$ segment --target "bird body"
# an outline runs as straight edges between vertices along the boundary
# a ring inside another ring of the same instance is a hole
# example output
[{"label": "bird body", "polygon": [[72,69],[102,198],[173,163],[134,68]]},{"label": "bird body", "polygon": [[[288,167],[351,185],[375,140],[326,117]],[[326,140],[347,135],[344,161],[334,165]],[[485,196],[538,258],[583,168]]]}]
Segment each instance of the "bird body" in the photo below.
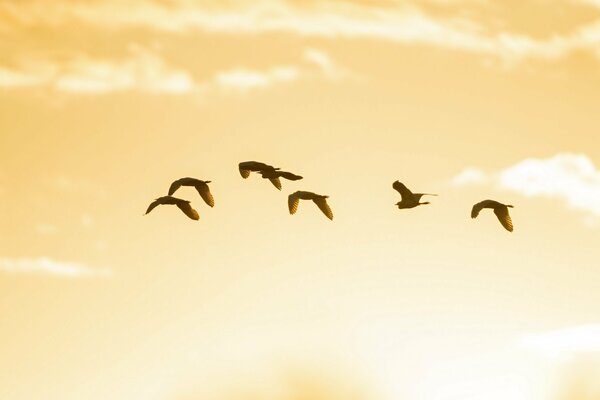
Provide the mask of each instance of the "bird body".
[{"label": "bird body", "polygon": [[303,179],[303,177],[286,171],[282,171],[278,169],[272,170],[264,170],[259,172],[264,179],[269,179],[274,186],[279,190],[282,190],[281,182],[279,178],[283,178],[289,180],[295,181],[298,180]]},{"label": "bird body", "polygon": [[484,200],[476,204],[472,207],[471,218],[475,218],[479,215],[480,211],[484,208],[491,208],[494,212],[498,219],[505,229],[512,233],[513,229],[513,224],[511,218],[509,214],[508,208],[513,208],[513,205],[506,205],[497,201],[487,199],[489,200]]},{"label": "bird body", "polygon": [[280,169],[267,164],[261,162],[253,161],[247,161],[243,162],[240,162],[238,166],[239,171],[241,175],[244,179],[249,178],[250,172],[273,171]]},{"label": "bird body", "polygon": [[278,190],[282,189],[280,178],[291,180],[298,180],[304,177],[286,171],[282,171],[278,168],[261,162],[253,161],[239,162],[239,170],[241,175],[244,179],[248,178],[251,172],[258,172],[264,179],[268,179]]},{"label": "bird body", "polygon": [[209,189],[208,184],[212,181],[205,181],[194,178],[189,177],[185,177],[175,181],[171,184],[168,193],[171,197],[181,186],[194,186],[202,198],[210,207],[214,207],[214,199]]},{"label": "bird body", "polygon": [[145,214],[149,213],[155,208],[159,205],[176,205],[180,209],[190,218],[194,220],[198,220],[199,216],[198,212],[192,208],[189,201],[177,198],[170,196],[164,196],[156,199],[149,205]]},{"label": "bird body", "polygon": [[396,204],[399,209],[404,209],[417,207],[417,206],[426,204],[430,204],[430,202],[419,202],[423,195],[437,196],[437,194],[421,193],[414,193],[409,190],[404,184],[398,181],[395,181],[392,186],[395,190],[399,192],[401,196],[401,201]]},{"label": "bird body", "polygon": [[328,219],[333,220],[333,214],[326,200],[330,196],[316,194],[316,193],[305,191],[296,191],[288,196],[288,206],[290,214],[295,214],[298,208],[299,202],[301,200],[312,200],[319,208]]}]

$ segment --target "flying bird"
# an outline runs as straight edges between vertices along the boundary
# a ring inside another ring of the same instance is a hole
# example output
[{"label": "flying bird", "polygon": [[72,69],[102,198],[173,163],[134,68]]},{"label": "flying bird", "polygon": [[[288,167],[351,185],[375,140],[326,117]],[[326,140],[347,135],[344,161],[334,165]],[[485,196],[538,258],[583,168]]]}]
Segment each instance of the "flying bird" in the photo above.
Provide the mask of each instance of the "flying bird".
[{"label": "flying bird", "polygon": [[395,190],[399,192],[401,196],[401,201],[396,204],[399,209],[413,208],[419,206],[419,205],[430,204],[430,202],[420,202],[421,197],[425,195],[436,196],[438,194],[420,193],[414,193],[409,190],[404,184],[398,181],[395,181],[392,186]]},{"label": "flying bird", "polygon": [[303,177],[286,171],[282,171],[278,169],[272,170],[264,170],[259,172],[264,179],[269,179],[272,184],[279,190],[283,189],[282,188],[281,182],[279,178],[283,178],[289,180],[295,181],[298,180],[303,179]]},{"label": "flying bird", "polygon": [[244,179],[249,178],[250,172],[273,171],[279,170],[280,169],[267,164],[261,162],[253,161],[246,161],[244,162],[240,162],[238,166],[241,175]]},{"label": "flying bird", "polygon": [[295,214],[298,208],[299,202],[301,200],[312,200],[327,217],[331,220],[333,220],[333,214],[326,200],[329,196],[322,195],[316,194],[312,192],[302,191],[296,191],[288,196],[288,206],[290,214]]},{"label": "flying bird", "polygon": [[202,198],[210,207],[214,207],[214,199],[209,189],[208,184],[212,181],[205,181],[194,178],[189,177],[185,177],[177,180],[172,183],[169,188],[168,195],[171,196],[182,186],[193,186],[198,192]]},{"label": "flying bird", "polygon": [[197,211],[190,206],[190,201],[185,200],[177,198],[170,196],[164,196],[156,199],[150,204],[145,214],[149,213],[155,208],[159,205],[176,205],[180,209],[190,218],[194,220],[199,220],[199,215]]},{"label": "flying bird", "polygon": [[506,205],[496,201],[488,199],[480,202],[474,205],[471,212],[471,218],[476,218],[480,212],[484,208],[491,208],[494,212],[498,219],[505,229],[512,233],[513,229],[513,224],[511,218],[509,214],[508,208],[513,208],[513,205]]}]

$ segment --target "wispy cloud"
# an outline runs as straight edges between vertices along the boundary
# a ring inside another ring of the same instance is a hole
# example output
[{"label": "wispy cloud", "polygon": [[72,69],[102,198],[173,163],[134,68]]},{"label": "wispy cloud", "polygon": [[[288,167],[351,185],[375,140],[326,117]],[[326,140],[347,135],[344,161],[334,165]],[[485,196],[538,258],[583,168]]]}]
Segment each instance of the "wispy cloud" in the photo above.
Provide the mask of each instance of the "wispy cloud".
[{"label": "wispy cloud", "polygon": [[243,68],[238,68],[221,72],[216,75],[213,82],[219,87],[225,89],[234,89],[246,91],[246,90],[266,87],[276,83],[290,82],[296,80],[300,77],[300,72],[297,67],[287,66],[281,66],[262,71]]},{"label": "wispy cloud", "polygon": [[[57,91],[72,94],[99,95],[125,91],[138,91],[157,94],[179,95],[188,94],[204,94],[217,91],[232,92],[247,92],[251,90],[265,88],[278,84],[289,83],[303,79],[317,78],[334,81],[355,77],[350,70],[339,65],[325,52],[315,49],[307,49],[295,64],[277,65],[263,69],[250,68],[241,66],[227,68],[201,80],[196,79],[184,69],[171,67],[155,53],[137,47],[130,57],[124,60],[103,60],[82,56],[61,63],[44,60],[30,60],[18,69],[0,69],[0,87],[14,89],[38,86]],[[63,176],[53,180],[53,185],[67,191],[86,185],[82,183],[75,183]]]},{"label": "wispy cloud", "polygon": [[[515,61],[526,58],[556,59],[576,50],[588,51],[600,57],[598,47],[600,43],[600,20],[584,26],[573,27],[572,32],[561,35],[553,34],[543,39],[507,31],[488,33],[484,27],[463,16],[452,18],[433,17],[417,7],[417,2],[376,6],[368,3],[350,2],[326,2],[301,5],[295,2],[267,0],[258,2],[232,1],[221,7],[215,2],[172,1],[167,5],[162,2],[147,0],[140,0],[133,2],[72,2],[60,0],[56,2],[34,1],[17,5],[7,2],[2,5],[6,13],[12,16],[12,20],[26,27],[43,24],[55,26],[72,22],[83,23],[94,27],[115,29],[140,27],[169,32],[181,32],[199,30],[210,33],[221,33],[232,34],[286,32],[303,36],[315,36],[331,38],[367,38],[413,44],[423,44],[496,56],[508,61]],[[597,4],[598,0],[580,0],[589,4]]]},{"label": "wispy cloud", "polygon": [[194,90],[195,83],[191,76],[185,71],[171,67],[157,55],[150,52],[140,50],[135,52],[128,59],[120,60],[108,60],[96,59],[86,56],[80,56],[62,63],[45,60],[31,60],[18,68],[0,67],[0,87],[11,88],[23,88],[35,86],[43,86],[67,93],[94,94],[100,94],[131,90],[136,90],[153,93],[178,94],[188,93]]},{"label": "wispy cloud", "polygon": [[502,189],[513,191],[528,197],[537,197],[556,198],[562,200],[571,208],[588,212],[595,216],[600,218],[600,171],[586,155],[565,153],[545,159],[527,159],[520,162],[515,165],[494,173],[488,173],[475,168],[470,168],[462,172],[452,179],[453,184],[459,186],[471,184],[493,184]]},{"label": "wispy cloud", "polygon": [[530,350],[548,358],[558,360],[567,360],[579,354],[583,353],[600,352],[600,324],[588,324],[560,329],[547,332],[526,334],[521,337],[517,340],[517,345],[528,350]]},{"label": "wispy cloud", "polygon": [[20,258],[14,259],[12,258],[0,257],[0,270],[7,273],[28,274],[43,274],[57,276],[67,278],[81,278],[104,277],[110,277],[112,274],[110,270],[104,269],[94,269],[79,263],[57,261],[46,257],[34,258]]}]

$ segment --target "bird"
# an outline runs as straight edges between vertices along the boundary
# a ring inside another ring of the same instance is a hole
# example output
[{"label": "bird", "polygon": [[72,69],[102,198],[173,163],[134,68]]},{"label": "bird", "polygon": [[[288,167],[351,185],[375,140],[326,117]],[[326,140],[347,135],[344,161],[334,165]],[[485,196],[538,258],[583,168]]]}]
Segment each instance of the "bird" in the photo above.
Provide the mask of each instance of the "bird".
[{"label": "bird", "polygon": [[261,162],[253,161],[247,161],[243,162],[240,162],[238,166],[241,176],[245,179],[249,178],[250,172],[273,171],[279,170],[281,168],[276,168],[270,165]]},{"label": "bird", "polygon": [[283,189],[282,188],[281,182],[279,178],[283,178],[294,181],[298,180],[303,179],[303,177],[286,171],[282,171],[278,169],[272,170],[264,170],[259,172],[264,179],[269,179],[272,184],[279,190]]},{"label": "bird", "polygon": [[212,181],[205,181],[194,178],[189,177],[185,177],[177,180],[172,183],[168,191],[168,195],[171,196],[182,186],[191,186],[195,187],[198,192],[207,205],[214,208],[214,199],[209,189],[208,184]]},{"label": "bird", "polygon": [[199,220],[199,215],[197,211],[190,206],[190,201],[170,196],[163,196],[154,200],[149,206],[145,214],[145,215],[149,213],[156,207],[159,205],[176,205],[180,209],[190,218],[194,220]]},{"label": "bird", "polygon": [[504,228],[510,232],[514,231],[513,230],[513,224],[511,218],[509,214],[508,208],[513,208],[513,205],[506,205],[494,200],[488,200],[484,200],[476,204],[472,207],[471,218],[476,218],[481,210],[484,208],[491,208]]},{"label": "bird", "polygon": [[288,206],[290,214],[295,214],[298,208],[299,202],[301,200],[312,200],[319,208],[328,219],[333,220],[333,214],[326,200],[330,196],[316,194],[316,193],[305,191],[296,191],[288,196]]},{"label": "bird", "polygon": [[420,202],[421,197],[425,195],[433,196],[437,196],[437,194],[421,193],[414,193],[409,190],[404,184],[398,181],[395,181],[392,186],[395,190],[399,192],[401,196],[401,201],[396,204],[399,209],[413,208],[421,205],[430,204],[430,202]]}]

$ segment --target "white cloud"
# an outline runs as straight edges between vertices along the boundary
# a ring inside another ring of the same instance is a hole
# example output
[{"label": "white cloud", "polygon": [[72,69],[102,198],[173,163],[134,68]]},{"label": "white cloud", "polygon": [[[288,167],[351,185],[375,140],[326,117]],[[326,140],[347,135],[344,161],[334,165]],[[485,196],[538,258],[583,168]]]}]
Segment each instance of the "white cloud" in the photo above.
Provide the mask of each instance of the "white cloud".
[{"label": "white cloud", "polygon": [[[43,24],[54,26],[73,21],[109,29],[141,27],[171,32],[198,30],[213,33],[243,34],[249,33],[288,32],[304,36],[337,37],[350,39],[363,38],[430,45],[497,56],[507,61],[514,61],[529,57],[553,59],[563,56],[574,50],[587,50],[600,57],[600,22],[574,28],[572,32],[564,35],[553,35],[540,39],[507,31],[496,34],[486,34],[486,29],[472,20],[458,19],[442,19],[428,15],[411,3],[384,7],[345,2],[325,2],[302,6],[290,2],[267,0],[252,2],[231,0],[225,7],[219,7],[217,2],[204,2],[176,1],[166,5],[150,0],[140,0],[133,2],[104,1],[100,2],[35,1],[17,6],[4,4],[5,10],[24,26]],[[599,0],[579,0],[595,6]]]},{"label": "white cloud", "polygon": [[562,200],[571,208],[588,212],[595,216],[600,218],[600,171],[586,155],[565,153],[546,159],[527,159],[496,173],[488,174],[476,169],[467,169],[452,179],[452,183],[456,185],[479,184],[487,182],[495,183],[499,188],[516,192],[524,196],[554,198]]},{"label": "white cloud", "polygon": [[486,174],[482,170],[475,168],[470,167],[464,170],[452,179],[451,182],[453,185],[458,186],[473,184],[478,184],[483,183],[486,179]]},{"label": "white cloud", "polygon": [[300,72],[297,67],[283,66],[275,67],[265,71],[253,70],[245,68],[238,68],[218,73],[213,80],[217,86],[226,89],[230,89],[247,90],[257,88],[266,87],[275,83],[290,82],[299,78]]},{"label": "white cloud", "polygon": [[9,273],[34,274],[45,274],[58,276],[68,278],[104,277],[111,277],[111,271],[106,269],[93,269],[84,265],[77,263],[56,261],[46,257],[34,258],[20,258],[16,259],[0,257],[0,270]]},{"label": "white cloud", "polygon": [[130,90],[136,90],[153,93],[178,94],[184,94],[194,91],[195,83],[192,77],[185,71],[168,66],[165,61],[155,54],[137,49],[130,58],[123,60],[110,60],[94,59],[84,55],[61,64],[37,60],[30,60],[27,66],[23,66],[19,69],[0,68],[0,87],[13,88],[39,86],[51,87],[58,91],[70,93],[93,94],[99,94]]},{"label": "white cloud", "polygon": [[600,324],[588,324],[540,333],[525,334],[516,341],[518,346],[554,360],[567,360],[578,354],[596,352],[600,352]]}]

